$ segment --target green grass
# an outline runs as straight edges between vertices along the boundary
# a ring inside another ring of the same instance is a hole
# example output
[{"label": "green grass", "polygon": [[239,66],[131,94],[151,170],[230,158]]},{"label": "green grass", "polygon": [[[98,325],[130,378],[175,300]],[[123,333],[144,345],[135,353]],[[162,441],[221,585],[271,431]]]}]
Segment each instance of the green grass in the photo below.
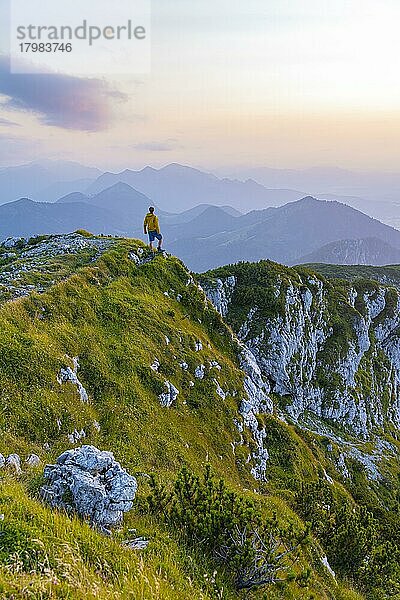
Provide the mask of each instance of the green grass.
[{"label": "green grass", "polygon": [[69,518],[56,511],[51,511],[37,501],[28,497],[22,485],[11,481],[0,488],[0,506],[5,516],[2,532],[0,551],[0,593],[2,598],[59,598],[71,600],[92,598],[181,599],[192,597],[199,600],[212,598],[212,587],[205,582],[201,562],[191,573],[192,577],[188,576],[186,562],[189,558],[183,555],[177,541],[157,524],[149,519],[136,518],[134,524],[144,532],[151,531],[151,543],[145,552],[137,552],[124,547],[120,542],[128,532],[120,532],[118,539],[113,540],[94,531],[86,524],[75,518]]},{"label": "green grass", "polygon": [[[107,539],[80,520],[49,509],[38,498],[42,470],[24,468],[19,478],[2,469],[0,473],[0,513],[5,515],[0,524],[0,596],[6,598],[85,598],[184,599],[242,598],[220,565],[215,584],[210,581],[214,566],[178,535],[142,511],[148,488],[142,473],[155,473],[161,482],[172,482],[183,464],[199,474],[207,462],[230,488],[254,500],[266,516],[276,511],[283,525],[292,522],[297,529],[305,527],[291,506],[296,479],[315,480],[327,462],[321,449],[316,451],[292,428],[269,416],[264,422],[270,441],[271,460],[268,466],[269,483],[258,484],[251,476],[248,458],[252,443],[248,432],[244,434],[244,444],[233,453],[231,444],[241,439],[234,423],[243,394],[243,374],[239,369],[236,344],[227,325],[211,307],[196,284],[188,284],[189,273],[177,258],[160,256],[138,268],[129,257],[129,252],[144,245],[132,240],[119,240],[94,263],[91,256],[61,257],[51,263],[56,283],[41,294],[33,293],[26,299],[3,303],[0,309],[0,451],[5,455],[16,452],[24,458],[32,451],[39,455],[43,463],[52,463],[59,454],[71,446],[66,436],[75,429],[87,431],[86,442],[111,451],[129,472],[138,476],[139,491],[134,510],[126,516],[124,530]],[[295,583],[251,593],[248,598],[354,600],[361,597],[331,579],[318,558],[322,552],[316,541],[301,555],[301,568],[311,568],[311,579],[304,589]],[[72,357],[80,357],[78,375],[89,396],[89,404],[82,404],[74,386],[56,382],[60,368],[72,364]],[[130,527],[151,539],[145,552],[133,552],[120,545]],[[168,409],[161,407],[158,398],[168,378],[180,391],[176,404]],[[264,292],[274,277],[265,270],[265,278],[257,287],[257,298],[271,300],[270,291]],[[199,382],[192,373],[199,364],[207,365],[205,380]],[[289,283],[291,270],[276,266],[285,285]],[[226,401],[217,396],[214,377],[227,393]],[[158,374],[149,367],[156,357],[161,362]],[[208,368],[210,360],[221,364],[221,371]],[[188,372],[179,367],[181,359],[189,364]],[[196,341],[202,341],[203,350],[195,352]],[[280,310],[279,303],[265,310]],[[243,298],[250,303],[248,288]],[[302,285],[299,275],[296,284]]]}]

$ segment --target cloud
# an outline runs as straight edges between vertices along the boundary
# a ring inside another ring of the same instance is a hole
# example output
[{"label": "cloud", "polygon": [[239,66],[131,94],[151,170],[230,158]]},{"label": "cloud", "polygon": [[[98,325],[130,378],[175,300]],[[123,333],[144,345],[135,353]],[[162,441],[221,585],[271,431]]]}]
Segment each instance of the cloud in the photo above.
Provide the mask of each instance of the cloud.
[{"label": "cloud", "polygon": [[159,142],[155,141],[147,142],[140,143],[132,146],[133,149],[141,151],[158,152],[166,152],[171,151],[177,148],[177,140],[169,139],[164,142]]},{"label": "cloud", "polygon": [[0,128],[1,126],[10,127],[15,127],[15,126],[19,127],[20,125],[17,123],[9,120],[5,118],[1,118],[0,116]]},{"label": "cloud", "polygon": [[44,124],[72,130],[89,131],[97,131],[106,128],[111,121],[113,104],[117,101],[125,100],[125,96],[119,92],[110,88],[106,82],[98,79],[88,79],[60,74],[16,74],[10,73],[8,57],[2,55],[0,59],[0,94],[7,97],[4,107],[8,109],[36,113]]}]

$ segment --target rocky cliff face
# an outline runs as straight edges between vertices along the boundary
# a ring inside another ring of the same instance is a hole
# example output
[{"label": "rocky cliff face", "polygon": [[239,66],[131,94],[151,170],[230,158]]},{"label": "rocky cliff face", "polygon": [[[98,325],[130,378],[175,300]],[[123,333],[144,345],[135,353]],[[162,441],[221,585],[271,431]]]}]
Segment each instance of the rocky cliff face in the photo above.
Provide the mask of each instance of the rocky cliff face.
[{"label": "rocky cliff face", "polygon": [[375,282],[363,280],[354,282],[330,281],[303,269],[288,269],[266,262],[255,265],[239,265],[214,272],[212,276],[203,280],[203,286],[208,297],[232,326],[237,335],[254,356],[261,374],[269,382],[276,409],[283,406],[286,414],[294,421],[321,431],[328,425],[364,439],[385,428],[400,426],[400,296],[398,291]]}]

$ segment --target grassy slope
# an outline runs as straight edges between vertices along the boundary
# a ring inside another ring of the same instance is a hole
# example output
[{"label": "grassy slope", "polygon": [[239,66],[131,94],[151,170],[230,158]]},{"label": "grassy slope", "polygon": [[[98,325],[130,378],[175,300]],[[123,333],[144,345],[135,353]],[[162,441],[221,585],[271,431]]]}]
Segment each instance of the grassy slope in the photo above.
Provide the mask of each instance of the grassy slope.
[{"label": "grassy slope", "polygon": [[[66,435],[76,429],[86,429],[86,442],[113,451],[123,466],[138,477],[140,490],[135,508],[126,518],[125,528],[113,541],[91,530],[85,523],[48,509],[36,498],[42,471],[24,468],[21,477],[1,470],[0,513],[5,514],[0,539],[0,593],[2,598],[197,598],[240,598],[223,572],[217,579],[217,589],[225,588],[222,594],[203,576],[214,567],[140,509],[147,491],[146,479],[138,474],[154,472],[163,480],[171,480],[183,463],[200,472],[206,462],[235,489],[256,499],[267,514],[277,509],[280,519],[302,525],[285,500],[293,492],[285,491],[286,473],[301,479],[316,479],[324,455],[312,452],[294,430],[271,418],[270,428],[290,447],[290,457],[280,449],[270,463],[271,476],[277,483],[258,485],[249,474],[248,449],[242,446],[234,457],[230,444],[239,438],[233,422],[241,396],[243,377],[237,366],[235,345],[226,326],[208,305],[195,285],[187,285],[188,273],[177,259],[159,257],[138,269],[128,257],[129,251],[138,247],[135,241],[119,241],[95,263],[80,268],[77,273],[45,291],[0,307],[0,453],[18,452],[24,457],[30,452],[38,453],[43,462],[53,462],[57,455],[70,446]],[[355,599],[360,597],[337,586],[322,567],[313,547],[302,558],[313,570],[309,588],[299,588],[296,584],[268,590],[268,598],[332,598]],[[61,367],[72,363],[68,357],[80,356],[79,376],[89,394],[90,404],[82,404],[74,387],[69,384],[60,386],[55,378]],[[127,550],[119,543],[130,527],[152,539],[147,551],[138,553]],[[161,408],[158,399],[167,378],[181,391],[174,408]],[[210,370],[202,383],[192,377],[195,366],[216,359],[222,367],[221,372]],[[224,402],[216,393],[213,379],[217,377],[222,388],[231,392]],[[159,375],[149,368],[156,356],[161,362]],[[182,358],[190,365],[187,373],[178,364]],[[195,352],[195,342],[201,339],[203,351]],[[94,425],[95,420],[102,425],[99,433]]]}]

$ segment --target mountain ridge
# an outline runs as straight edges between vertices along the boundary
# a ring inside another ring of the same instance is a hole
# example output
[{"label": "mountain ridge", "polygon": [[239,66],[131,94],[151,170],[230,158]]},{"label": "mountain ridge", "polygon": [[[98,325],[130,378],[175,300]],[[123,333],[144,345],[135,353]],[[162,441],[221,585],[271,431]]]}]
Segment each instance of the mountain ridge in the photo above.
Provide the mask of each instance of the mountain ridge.
[{"label": "mountain ridge", "polygon": [[[380,384],[395,376],[386,362],[395,359],[400,292],[372,281],[333,283],[309,269],[285,267],[271,262],[231,266],[194,278],[181,261],[170,255],[152,255],[141,241],[97,236],[83,232],[25,240],[9,240],[0,249],[0,352],[1,400],[7,418],[0,417],[0,450],[8,466],[0,466],[1,543],[0,550],[0,590],[19,597],[29,577],[31,593],[69,594],[81,600],[95,592],[103,600],[112,594],[121,600],[134,591],[139,597],[172,600],[190,597],[209,600],[218,596],[231,600],[243,594],[235,586],[235,569],[219,560],[204,540],[199,554],[196,533],[202,522],[192,520],[193,535],[167,518],[165,499],[171,491],[213,485],[203,468],[206,460],[218,478],[212,490],[227,490],[228,498],[247,509],[248,520],[256,509],[268,533],[276,535],[275,523],[288,536],[303,538],[310,522],[307,545],[298,547],[298,560],[284,586],[272,583],[251,589],[253,599],[290,600],[305,594],[328,600],[366,600],[389,597],[400,580],[396,555],[399,535],[394,483],[400,473],[395,432],[400,415],[394,398],[386,392],[380,405]],[[84,444],[108,450],[139,483],[134,505],[117,531],[106,537],[78,517],[54,511],[40,494],[43,464],[53,464],[61,453]],[[308,379],[326,394],[322,403],[298,392]],[[133,551],[124,544],[134,528],[149,548]],[[369,362],[380,364],[373,380],[368,379]],[[11,465],[35,454],[35,467],[22,460],[18,471]],[[363,356],[351,352],[356,338],[362,343]],[[11,568],[16,550],[20,553],[19,569]],[[374,328],[369,352],[364,333]],[[214,504],[199,511],[208,519]],[[319,363],[312,358],[319,344],[321,352]],[[339,398],[341,380],[348,393]],[[153,488],[149,475],[156,477],[158,487]],[[331,359],[336,356],[339,362],[333,370]],[[296,352],[294,346],[303,343],[303,351]],[[390,576],[382,578],[382,565]],[[160,576],[160,559],[166,574]],[[284,337],[289,351],[284,355]],[[367,419],[361,409],[364,400]]]},{"label": "mountain ridge", "polygon": [[126,183],[148,196],[162,209],[168,212],[181,211],[205,202],[218,205],[228,204],[240,210],[243,205],[243,197],[251,205],[260,208],[273,203],[279,203],[300,198],[303,193],[290,190],[268,190],[256,182],[250,181],[244,182],[237,180],[221,179],[211,173],[207,173],[191,167],[177,164],[173,164],[157,169],[148,166],[138,172],[128,169],[119,173],[107,173],[101,176],[87,189],[87,193],[94,194],[118,181]]},{"label": "mountain ridge", "polygon": [[295,264],[304,256],[328,243],[352,237],[364,238],[375,237],[400,249],[400,232],[348,206],[335,201],[331,202],[318,200],[312,197],[306,197],[300,201],[289,203],[281,207],[273,207],[260,212],[254,211],[236,219],[237,227],[230,232],[218,233],[211,237],[198,238],[190,236],[190,228],[185,229],[187,237],[171,244],[171,250],[178,255],[195,270],[200,271],[215,266],[243,260],[255,261],[266,258],[287,264]]},{"label": "mountain ridge", "polygon": [[[395,249],[400,248],[400,232],[359,211],[336,201],[322,201],[309,196],[280,207],[272,207],[259,211],[253,210],[246,214],[231,213],[234,209],[215,206],[201,205],[177,215],[158,210],[166,247],[179,256],[195,271],[201,271],[225,264],[245,260],[251,261],[268,258],[287,264],[295,264],[301,261],[318,262],[317,258],[309,255],[326,245],[348,239],[378,238],[381,242],[380,251],[376,253],[376,262],[382,263],[389,262],[385,256],[385,243]],[[25,211],[20,203],[10,203],[0,206],[0,236],[47,234],[56,231],[63,233],[80,228],[90,229],[96,233],[141,236],[144,216],[150,204],[155,204],[150,199],[127,184],[119,183],[91,197],[79,192],[62,198],[57,203],[44,203],[26,204]]]},{"label": "mountain ridge", "polygon": [[400,263],[400,250],[399,250],[377,238],[370,238],[342,240],[328,244],[308,255],[303,257],[299,260],[299,264],[308,263],[321,263],[349,265],[369,265],[384,266],[384,265]]}]

